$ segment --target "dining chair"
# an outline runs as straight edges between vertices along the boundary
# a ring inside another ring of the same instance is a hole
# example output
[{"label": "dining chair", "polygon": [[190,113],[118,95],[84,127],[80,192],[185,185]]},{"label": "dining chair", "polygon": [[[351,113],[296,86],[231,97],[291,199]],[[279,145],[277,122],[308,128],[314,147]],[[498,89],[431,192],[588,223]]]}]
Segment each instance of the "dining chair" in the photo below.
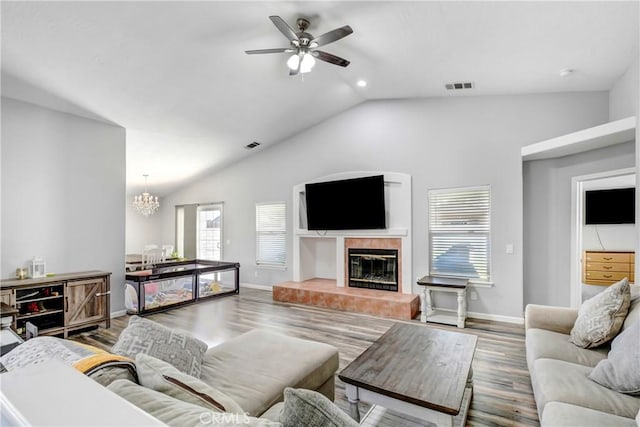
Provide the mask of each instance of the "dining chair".
[{"label": "dining chair", "polygon": [[170,257],[174,250],[174,245],[170,245],[166,244],[168,245],[162,245],[162,250],[164,251],[165,259],[169,257]]},{"label": "dining chair", "polygon": [[165,261],[166,257],[163,249],[159,248],[151,248],[153,249],[144,250],[142,254],[142,263],[144,267],[144,265],[155,264]]}]

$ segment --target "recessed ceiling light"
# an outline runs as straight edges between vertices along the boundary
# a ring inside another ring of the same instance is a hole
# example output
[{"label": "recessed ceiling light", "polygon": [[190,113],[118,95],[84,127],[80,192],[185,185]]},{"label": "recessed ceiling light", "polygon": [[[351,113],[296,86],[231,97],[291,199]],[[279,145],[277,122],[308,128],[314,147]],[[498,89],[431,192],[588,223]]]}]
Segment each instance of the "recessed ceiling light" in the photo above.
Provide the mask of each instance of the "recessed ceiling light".
[{"label": "recessed ceiling light", "polygon": [[574,72],[574,70],[569,68],[566,68],[559,71],[559,75],[562,77],[564,77],[568,76]]},{"label": "recessed ceiling light", "polygon": [[367,86],[367,82],[364,80],[361,80],[357,81],[357,86],[361,87],[365,87]]}]

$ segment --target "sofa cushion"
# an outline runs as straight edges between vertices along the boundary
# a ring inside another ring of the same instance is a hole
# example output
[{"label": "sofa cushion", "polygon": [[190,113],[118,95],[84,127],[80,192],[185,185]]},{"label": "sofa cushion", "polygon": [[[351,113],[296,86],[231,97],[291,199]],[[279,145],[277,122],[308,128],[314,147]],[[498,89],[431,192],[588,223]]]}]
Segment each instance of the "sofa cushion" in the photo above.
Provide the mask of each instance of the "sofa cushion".
[{"label": "sofa cushion", "polygon": [[141,386],[127,380],[117,380],[110,384],[107,388],[157,419],[172,427],[197,426],[209,426],[213,425],[221,427],[238,426],[258,427],[256,426],[273,427],[282,425],[266,420],[261,420],[242,414],[234,414],[211,412],[199,406],[179,400],[167,395]]},{"label": "sofa cushion", "polygon": [[192,336],[186,332],[175,329],[168,328],[153,321],[136,316],[131,316],[128,326],[122,332],[111,351],[134,359],[138,353],[147,354],[169,363],[182,372],[196,377],[200,377],[201,366],[204,355],[208,347],[206,343]]},{"label": "sofa cushion", "polygon": [[579,310],[577,318],[572,330],[570,341],[580,347],[587,348],[597,347],[611,340],[620,330],[627,314],[630,302],[630,292],[628,280],[625,278],[610,286],[602,292],[583,302]]},{"label": "sofa cushion", "polygon": [[543,414],[548,403],[554,401],[566,403],[633,419],[640,407],[640,398],[619,393],[602,386],[587,378],[592,368],[559,360],[547,359],[538,359],[533,363],[532,384],[539,413]]},{"label": "sofa cushion", "polygon": [[585,349],[576,346],[569,341],[569,335],[542,329],[528,329],[526,332],[526,347],[527,363],[530,371],[532,369],[534,360],[545,358],[560,360],[592,367],[607,357],[608,346],[603,346],[593,349]]},{"label": "sofa cushion", "polygon": [[635,395],[640,395],[640,319],[630,327],[620,333],[612,342],[610,351],[607,358],[598,363],[589,376],[589,378],[606,387],[619,392]]},{"label": "sofa cushion", "polygon": [[264,419],[279,422],[281,422],[281,417],[284,407],[284,402],[279,402],[270,408],[260,416],[260,419]]},{"label": "sofa cushion", "polygon": [[283,400],[283,391],[287,386],[316,390],[334,376],[338,368],[338,350],[330,345],[287,336],[260,329],[256,329],[234,338],[208,350],[204,358],[201,379],[206,383],[230,396],[250,415],[259,416],[276,403]]},{"label": "sofa cushion", "polygon": [[206,409],[216,412],[243,413],[242,409],[233,399],[196,378],[183,373],[168,363],[141,353],[136,356],[136,367],[140,384],[145,387],[158,391],[183,401],[201,406]]},{"label": "sofa cushion", "polygon": [[284,427],[297,427],[301,426],[310,427],[357,427],[360,425],[350,417],[331,401],[324,396],[314,391],[301,389],[286,388],[284,392],[284,407],[281,417],[281,421]]},{"label": "sofa cushion", "polygon": [[545,406],[541,421],[541,425],[548,427],[602,427],[606,426],[627,427],[637,427],[633,419],[617,416],[587,408],[560,402],[550,402]]}]

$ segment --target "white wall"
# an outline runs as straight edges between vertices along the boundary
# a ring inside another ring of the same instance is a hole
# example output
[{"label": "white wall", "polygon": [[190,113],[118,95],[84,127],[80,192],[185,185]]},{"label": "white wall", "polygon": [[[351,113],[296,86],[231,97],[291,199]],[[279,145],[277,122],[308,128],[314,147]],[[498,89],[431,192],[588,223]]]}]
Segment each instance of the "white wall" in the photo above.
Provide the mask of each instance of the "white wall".
[{"label": "white wall", "polygon": [[571,181],[572,177],[632,167],[635,161],[635,142],[630,142],[555,159],[540,160],[524,162],[524,239],[525,243],[524,270],[524,302],[527,303],[570,306],[571,216]]},{"label": "white wall", "polygon": [[126,199],[126,233],[126,254],[140,254],[145,244],[156,244],[160,246],[164,244],[174,244],[174,237],[166,241],[162,240],[161,230],[162,220],[160,214],[164,209],[175,210],[173,206],[165,206],[163,199],[159,199],[160,206],[159,211],[148,217],[144,217],[133,209],[133,201],[134,195],[129,195]]},{"label": "white wall", "polygon": [[619,78],[611,88],[609,98],[609,113],[610,121],[616,120],[632,116],[636,116],[640,113],[639,102],[640,83],[639,62],[640,57],[636,57],[624,74]]},{"label": "white wall", "polygon": [[[606,122],[608,118],[608,94],[604,92],[562,94],[372,101],[360,105],[223,170],[207,177],[165,198],[167,206],[211,200],[225,201],[224,236],[231,242],[225,248],[225,259],[241,262],[241,281],[269,285],[291,279],[291,271],[260,270],[255,267],[255,202],[284,199],[291,208],[292,187],[301,182],[338,172],[365,170],[386,170],[406,173],[412,176],[413,278],[427,273],[428,259],[426,202],[428,189],[489,184],[492,189],[493,252],[492,272],[495,288],[478,290],[479,301],[470,301],[470,311],[521,317],[523,311],[522,258],[523,233],[522,218],[522,165],[520,149],[525,145]],[[164,211],[162,230],[168,240],[174,235],[173,216]],[[504,249],[507,242],[515,245],[515,253],[507,256]],[[289,216],[289,246],[292,241]],[[291,266],[290,250],[287,263]]]},{"label": "white wall", "polygon": [[15,269],[26,265],[33,256],[42,257],[46,262],[47,272],[60,273],[97,269],[112,272],[112,285],[111,306],[113,311],[123,309],[124,256],[125,240],[125,129],[100,122],[2,97],[2,152],[1,237],[2,257],[0,274],[2,278],[15,277]]}]

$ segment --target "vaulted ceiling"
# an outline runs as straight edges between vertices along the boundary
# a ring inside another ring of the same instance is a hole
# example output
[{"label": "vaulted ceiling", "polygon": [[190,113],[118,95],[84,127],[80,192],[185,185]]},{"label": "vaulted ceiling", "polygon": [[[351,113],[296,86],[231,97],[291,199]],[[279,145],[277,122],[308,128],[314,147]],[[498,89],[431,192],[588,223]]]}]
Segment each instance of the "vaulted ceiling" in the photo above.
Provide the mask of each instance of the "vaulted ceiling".
[{"label": "vaulted ceiling", "polygon": [[[608,90],[638,55],[638,2],[517,2],[388,2],[368,1],[338,2],[205,2],[139,2],[2,2],[2,95],[114,123],[127,128],[127,185],[130,192],[138,191],[143,183],[142,174],[148,173],[154,193],[166,194],[208,172],[224,166],[300,132],[368,99],[465,96]],[[343,68],[319,62],[310,74],[290,78],[286,64],[288,54],[246,55],[245,50],[288,46],[288,42],[267,17],[278,14],[293,27],[298,16],[312,21],[308,32],[318,35],[348,23],[355,33],[322,49],[352,61],[349,67]],[[446,82],[473,81],[475,89],[456,92],[444,90]],[[252,152],[243,148],[254,140],[263,144]],[[560,70],[569,68],[575,71],[561,78]],[[355,84],[361,78],[369,83],[364,89]]]}]

